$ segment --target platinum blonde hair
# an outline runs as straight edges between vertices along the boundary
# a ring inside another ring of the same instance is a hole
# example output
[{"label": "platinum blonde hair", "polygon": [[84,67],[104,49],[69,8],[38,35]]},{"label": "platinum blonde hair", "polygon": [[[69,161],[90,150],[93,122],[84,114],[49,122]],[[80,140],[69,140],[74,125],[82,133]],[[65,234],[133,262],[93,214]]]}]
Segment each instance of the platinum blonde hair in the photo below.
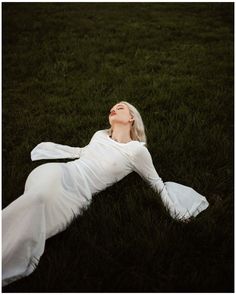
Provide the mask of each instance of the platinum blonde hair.
[{"label": "platinum blonde hair", "polygon": [[[131,116],[132,116],[134,120],[132,126],[131,124],[131,128],[130,135],[132,140],[136,140],[141,142],[145,142],[146,146],[147,145],[147,141],[145,132],[145,128],[143,122],[143,121],[139,112],[133,105],[125,101],[120,101],[119,103],[125,104],[128,108]],[[112,134],[112,126],[108,129],[107,130],[110,137]]]}]

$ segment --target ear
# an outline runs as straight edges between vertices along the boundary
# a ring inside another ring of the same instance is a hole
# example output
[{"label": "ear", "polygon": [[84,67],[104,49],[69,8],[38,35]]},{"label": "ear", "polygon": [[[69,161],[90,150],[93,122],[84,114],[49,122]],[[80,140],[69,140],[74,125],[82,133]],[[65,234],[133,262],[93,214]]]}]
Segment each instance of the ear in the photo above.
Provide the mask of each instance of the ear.
[{"label": "ear", "polygon": [[135,121],[133,117],[128,121],[133,123],[131,125],[133,126],[134,125],[134,121]]}]

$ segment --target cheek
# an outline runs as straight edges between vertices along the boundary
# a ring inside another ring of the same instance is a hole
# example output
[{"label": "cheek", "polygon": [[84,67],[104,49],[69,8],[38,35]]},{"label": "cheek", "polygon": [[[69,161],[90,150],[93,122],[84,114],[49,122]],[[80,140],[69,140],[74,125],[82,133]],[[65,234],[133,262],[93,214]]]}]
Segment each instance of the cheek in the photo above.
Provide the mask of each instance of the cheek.
[{"label": "cheek", "polygon": [[123,119],[127,121],[128,119],[129,121],[129,114],[123,114]]},{"label": "cheek", "polygon": [[127,116],[124,114],[119,114],[117,117],[118,120],[122,121],[126,121],[127,120]]}]

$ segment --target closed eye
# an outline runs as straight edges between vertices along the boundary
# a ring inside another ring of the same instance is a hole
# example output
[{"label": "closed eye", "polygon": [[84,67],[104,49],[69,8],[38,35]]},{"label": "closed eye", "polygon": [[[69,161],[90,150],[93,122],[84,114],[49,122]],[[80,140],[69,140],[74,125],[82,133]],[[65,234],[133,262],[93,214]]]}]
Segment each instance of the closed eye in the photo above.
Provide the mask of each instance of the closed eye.
[{"label": "closed eye", "polygon": [[[118,110],[123,109],[125,108],[122,107],[117,108]],[[110,114],[112,111],[109,111]]]}]

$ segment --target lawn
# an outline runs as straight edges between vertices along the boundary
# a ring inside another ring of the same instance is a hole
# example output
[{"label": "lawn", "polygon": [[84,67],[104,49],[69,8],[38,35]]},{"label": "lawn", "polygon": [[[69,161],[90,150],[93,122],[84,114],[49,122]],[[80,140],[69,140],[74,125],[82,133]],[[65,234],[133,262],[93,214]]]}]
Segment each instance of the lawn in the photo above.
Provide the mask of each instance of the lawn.
[{"label": "lawn", "polygon": [[136,173],[132,173],[111,187],[94,196],[91,206],[73,221],[67,230],[47,240],[45,251],[36,270],[30,276],[3,288],[3,292],[234,292],[234,30],[234,3],[93,3],[2,3],[2,204],[3,208],[22,194],[27,176],[33,168],[47,161],[31,162],[30,152],[39,142],[46,141],[81,147],[87,145],[95,131],[109,127],[108,110],[122,99],[135,105],[141,113],[146,129],[147,145],[158,173],[164,181],[172,181],[192,187],[208,199],[210,206],[189,223],[184,224],[171,218],[161,202],[159,197]]}]

